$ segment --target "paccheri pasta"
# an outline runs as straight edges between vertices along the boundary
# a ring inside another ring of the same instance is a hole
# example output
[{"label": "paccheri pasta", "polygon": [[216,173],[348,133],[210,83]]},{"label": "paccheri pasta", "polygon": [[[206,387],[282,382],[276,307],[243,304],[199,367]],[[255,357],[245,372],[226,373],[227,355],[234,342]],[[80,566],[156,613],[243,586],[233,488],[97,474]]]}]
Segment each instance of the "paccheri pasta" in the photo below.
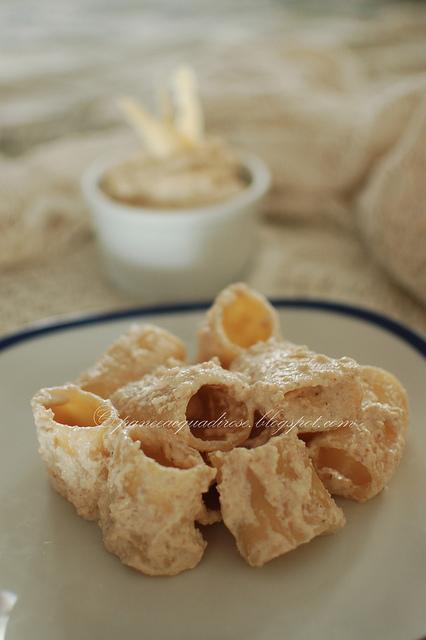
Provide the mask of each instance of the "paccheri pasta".
[{"label": "paccheri pasta", "polygon": [[125,564],[149,575],[175,575],[199,564],[206,546],[200,527],[223,521],[236,540],[238,550],[249,565],[259,566],[323,534],[335,533],[345,525],[345,518],[333,495],[362,502],[376,496],[390,481],[402,458],[408,422],[408,404],[405,390],[392,374],[376,367],[358,365],[352,358],[331,358],[281,338],[277,313],[263,296],[240,282],[222,291],[206,314],[199,332],[197,363],[187,364],[185,346],[179,338],[153,325],[133,325],[74,383],[42,390],[31,400],[41,453],[54,488],[72,503],[80,516],[98,521],[106,548]]},{"label": "paccheri pasta", "polygon": [[260,342],[249,348],[232,363],[230,370],[244,374],[252,390],[252,400],[259,415],[263,417],[263,426],[274,429],[274,425],[293,426],[302,433],[323,431],[340,427],[359,419],[361,408],[362,391],[359,365],[350,358],[337,359],[313,352],[303,346],[299,346],[283,340],[270,339],[266,342]]},{"label": "paccheri pasta", "polygon": [[360,419],[354,425],[315,435],[308,443],[308,449],[315,467],[324,485],[331,493],[363,502],[377,495],[389,482],[400,462],[405,445],[405,436],[408,424],[408,409],[406,393],[396,378],[386,371],[372,367],[361,367],[361,376],[364,391]]},{"label": "paccheri pasta", "polygon": [[198,361],[204,361],[214,357],[219,358],[222,366],[228,368],[234,359],[245,352],[248,348],[256,344],[262,344],[269,339],[280,335],[278,317],[276,312],[264,296],[254,291],[244,284],[238,283],[228,287],[220,293],[207,313],[204,321],[198,332]]},{"label": "paccheri pasta", "polygon": [[173,366],[177,361],[184,362],[186,358],[186,348],[181,340],[167,331],[156,326],[145,324],[140,325],[134,324],[110,346],[94,365],[80,375],[76,383],[83,389],[94,393],[105,398],[110,397],[116,390],[133,381],[138,380],[162,364]]},{"label": "paccheri pasta", "polygon": [[335,532],[345,524],[343,512],[336,504],[317,476],[304,444],[293,430],[270,439],[266,444],[250,450],[240,447],[228,452],[217,452],[210,454],[210,460],[218,469],[218,487],[223,518],[225,524],[235,537],[239,551],[251,566],[258,566],[307,542],[319,534]]},{"label": "paccheri pasta", "polygon": [[108,479],[100,501],[100,523],[106,548],[117,555],[123,563],[150,575],[173,575],[197,565],[203,555],[206,544],[200,532],[195,526],[196,520],[204,516],[205,508],[202,497],[216,476],[216,471],[205,464],[200,454],[164,430],[157,432],[134,424],[116,433],[110,440],[111,454]]},{"label": "paccheri pasta", "polygon": [[118,390],[112,397],[112,402],[123,419],[146,424],[153,428],[170,430],[176,438],[185,442],[198,451],[227,450],[244,443],[253,427],[249,399],[249,389],[243,377],[222,369],[215,360],[204,363],[167,369],[161,368],[151,375]]},{"label": "paccheri pasta", "polygon": [[105,444],[105,438],[113,430],[119,428],[121,423],[116,410],[109,400],[105,400],[74,385],[70,384],[64,386],[43,389],[33,397],[32,406],[40,448],[39,452],[46,465],[53,485],[58,492],[73,503],[79,515],[88,519],[98,519],[98,501],[103,489],[107,475],[107,460],[108,454]]}]

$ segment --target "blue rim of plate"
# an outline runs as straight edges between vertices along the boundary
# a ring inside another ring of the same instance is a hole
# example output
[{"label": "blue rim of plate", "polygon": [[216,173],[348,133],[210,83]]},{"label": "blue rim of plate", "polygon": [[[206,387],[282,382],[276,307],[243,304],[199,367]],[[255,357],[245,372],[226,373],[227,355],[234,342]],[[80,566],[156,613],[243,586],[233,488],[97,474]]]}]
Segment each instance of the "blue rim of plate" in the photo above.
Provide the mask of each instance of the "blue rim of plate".
[{"label": "blue rim of plate", "polygon": [[[112,322],[118,320],[140,318],[151,315],[165,315],[175,313],[179,314],[205,310],[211,305],[211,301],[203,302],[162,305],[143,307],[134,307],[115,311],[69,317],[62,320],[41,322],[0,338],[0,352],[23,342],[48,334],[85,326]],[[426,340],[419,334],[400,323],[377,312],[360,307],[316,299],[294,298],[271,298],[271,303],[277,308],[302,309],[310,309],[335,313],[359,319],[379,327],[396,336],[404,341],[426,358]]]}]

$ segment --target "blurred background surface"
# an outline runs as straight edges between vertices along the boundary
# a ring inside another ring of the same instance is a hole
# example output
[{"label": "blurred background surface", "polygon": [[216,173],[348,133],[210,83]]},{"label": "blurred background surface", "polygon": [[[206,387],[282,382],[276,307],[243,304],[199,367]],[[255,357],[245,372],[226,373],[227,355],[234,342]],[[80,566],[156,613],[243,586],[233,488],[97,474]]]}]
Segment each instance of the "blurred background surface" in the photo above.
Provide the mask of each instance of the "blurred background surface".
[{"label": "blurred background surface", "polygon": [[[198,73],[209,129],[262,156],[273,170],[274,186],[267,202],[253,269],[246,279],[268,294],[324,297],[362,304],[400,318],[419,330],[425,329],[425,212],[419,205],[423,195],[411,168],[425,166],[419,150],[426,93],[426,6],[422,3],[371,1],[338,2],[226,1],[206,2],[78,0],[71,2],[5,0],[0,5],[1,42],[0,73],[0,188],[3,195],[0,205],[0,332],[8,331],[46,316],[127,306],[132,302],[106,284],[100,272],[86,210],[79,193],[80,172],[96,157],[131,148],[135,141],[117,113],[115,98],[128,93],[153,106],[157,89],[177,65],[190,62]],[[410,186],[392,196],[397,208],[386,200],[386,156],[402,164],[401,182]],[[409,161],[399,159],[407,137],[413,147]]]},{"label": "blurred background surface", "polygon": [[[327,0],[317,1],[277,0],[220,0],[213,2],[206,0],[74,0],[70,2],[50,0],[4,0],[0,5],[0,23],[2,27],[0,71],[0,95],[1,147],[4,153],[17,154],[34,144],[66,134],[108,127],[116,123],[118,118],[113,101],[117,95],[131,92],[145,98],[173,67],[182,62],[196,63],[207,105],[210,93],[230,88],[222,83],[235,67],[253,67],[253,73],[270,48],[309,39],[318,46],[330,46],[341,40],[351,49],[359,46],[361,27],[373,22],[395,27],[400,15],[399,38],[404,39],[404,24],[412,11],[424,22],[426,18],[421,3],[405,8],[403,3],[380,0]],[[242,91],[250,97],[253,86],[235,72],[233,91]],[[406,31],[406,50],[419,48],[424,31],[418,30],[419,41],[409,41],[414,34]],[[285,77],[280,78],[279,68],[269,69],[268,73],[285,84]],[[416,54],[423,58],[418,63],[426,64],[426,53],[424,48]],[[372,39],[367,46],[374,49],[384,43]],[[394,65],[403,65],[394,52]],[[234,56],[230,59],[227,54],[232,51]]]}]

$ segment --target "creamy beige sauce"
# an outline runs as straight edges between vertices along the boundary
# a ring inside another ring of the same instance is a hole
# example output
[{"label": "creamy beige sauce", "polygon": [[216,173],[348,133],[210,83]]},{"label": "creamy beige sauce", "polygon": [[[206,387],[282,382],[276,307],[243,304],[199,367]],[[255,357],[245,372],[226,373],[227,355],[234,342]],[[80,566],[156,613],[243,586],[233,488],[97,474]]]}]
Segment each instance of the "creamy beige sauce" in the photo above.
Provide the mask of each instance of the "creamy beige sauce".
[{"label": "creamy beige sauce", "polygon": [[161,158],[141,153],[118,165],[107,170],[101,182],[101,188],[113,199],[131,205],[158,208],[179,208],[205,206],[230,199],[248,187],[249,179],[234,152],[224,142],[217,140],[207,140],[201,144]]}]

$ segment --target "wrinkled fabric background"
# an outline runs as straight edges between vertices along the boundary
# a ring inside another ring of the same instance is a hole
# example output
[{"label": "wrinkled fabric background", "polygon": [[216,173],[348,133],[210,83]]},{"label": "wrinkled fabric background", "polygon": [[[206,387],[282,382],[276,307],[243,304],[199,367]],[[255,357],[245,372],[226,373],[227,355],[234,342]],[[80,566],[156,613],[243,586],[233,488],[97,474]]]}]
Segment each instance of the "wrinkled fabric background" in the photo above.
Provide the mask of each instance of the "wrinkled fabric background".
[{"label": "wrinkled fabric background", "polygon": [[103,11],[91,16],[88,1],[78,0],[66,15],[49,0],[42,1],[36,23],[23,23],[24,6],[20,0],[7,12],[2,4],[5,54],[0,65],[0,119],[2,123],[0,169],[0,332],[7,332],[46,316],[111,309],[134,304],[103,280],[86,209],[79,192],[80,173],[96,158],[130,151],[136,144],[131,132],[119,121],[113,98],[128,92],[152,105],[158,88],[177,63],[195,61],[210,130],[263,157],[272,169],[274,183],[265,205],[258,246],[247,281],[271,296],[292,295],[324,298],[361,304],[396,317],[419,331],[426,331],[426,40],[426,8],[422,4],[380,5],[347,16],[336,10],[327,15],[291,11],[278,2],[219,4],[197,3],[198,12],[165,3],[147,3],[143,10],[127,0],[123,5],[107,2]]}]

